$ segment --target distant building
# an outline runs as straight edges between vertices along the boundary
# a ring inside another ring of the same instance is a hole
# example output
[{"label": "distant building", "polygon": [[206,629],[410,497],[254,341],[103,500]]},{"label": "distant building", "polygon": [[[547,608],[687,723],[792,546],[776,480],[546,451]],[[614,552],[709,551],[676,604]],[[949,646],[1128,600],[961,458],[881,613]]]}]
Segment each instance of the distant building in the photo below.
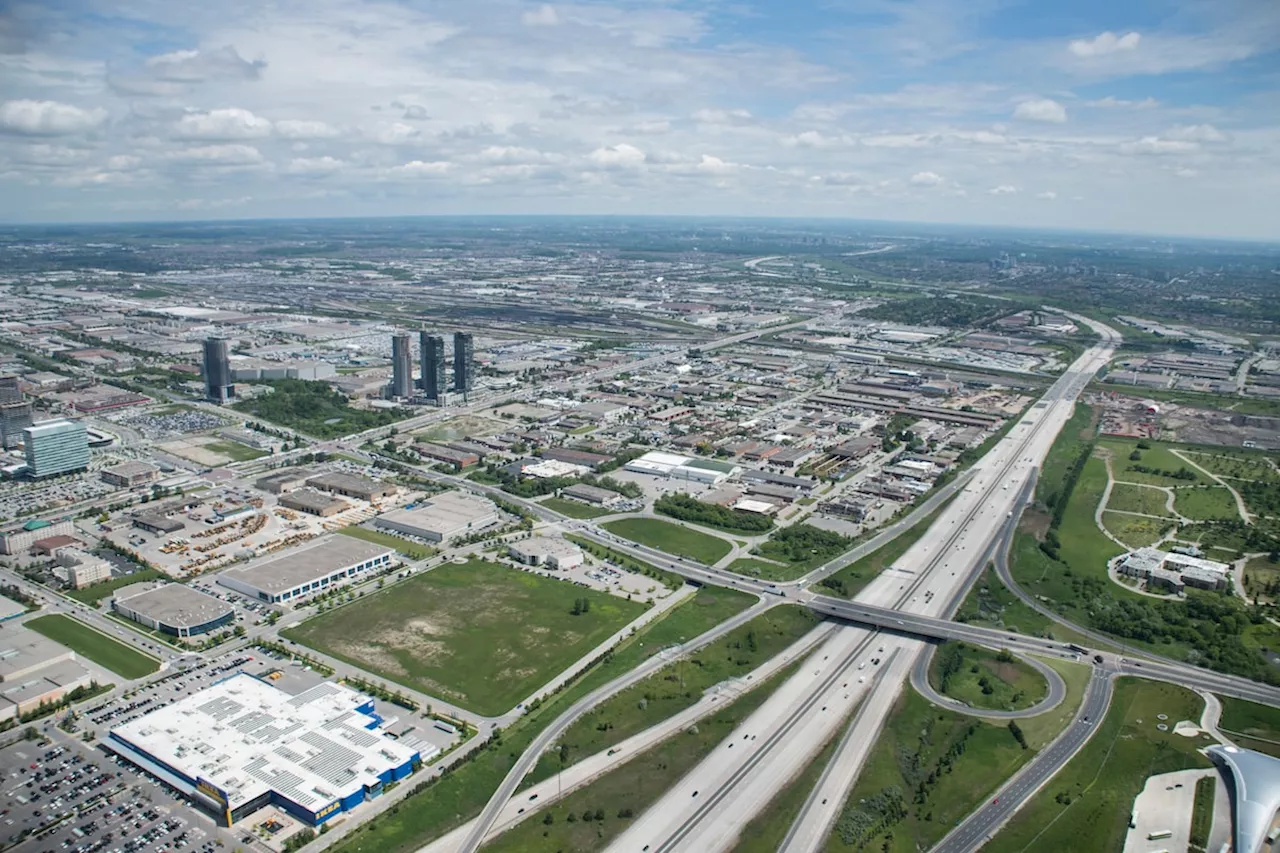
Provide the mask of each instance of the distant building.
[{"label": "distant building", "polygon": [[316,475],[308,479],[306,484],[314,488],[370,502],[397,495],[397,487],[366,477],[338,472]]},{"label": "distant building", "polygon": [[111,566],[107,561],[74,547],[66,547],[58,550],[53,571],[68,587],[79,589],[110,579],[111,575]]},{"label": "distant building", "polygon": [[389,512],[375,519],[375,527],[435,543],[446,543],[457,537],[483,530],[497,523],[499,514],[494,504],[487,499],[456,491],[450,491],[430,498],[412,509],[403,509]]},{"label": "distant building", "polygon": [[623,500],[624,496],[611,490],[585,484],[575,484],[564,488],[561,492],[561,497],[569,498],[592,505],[604,507],[610,507]]},{"label": "distant building", "polygon": [[57,536],[73,537],[76,532],[74,524],[69,517],[53,521],[37,520],[28,521],[21,525],[11,528],[0,534],[0,553],[7,555],[14,555],[26,552],[38,541]]},{"label": "distant building", "polygon": [[321,517],[327,517],[341,513],[350,507],[348,503],[331,495],[307,487],[291,491],[280,496],[278,500],[279,506],[290,509]]},{"label": "distant building", "polygon": [[576,545],[563,539],[550,537],[535,536],[513,542],[508,547],[508,552],[511,557],[524,564],[536,566],[545,566],[552,569],[565,570],[582,565],[584,558],[582,550]]},{"label": "distant building", "polygon": [[203,346],[203,373],[207,400],[225,405],[234,395],[234,388],[229,357],[229,343],[225,338],[210,337],[205,340]]},{"label": "distant building", "polygon": [[313,471],[299,468],[286,468],[260,478],[255,483],[255,488],[265,492],[279,495],[299,489],[305,486],[309,478],[316,476]]},{"label": "distant building", "polygon": [[1152,586],[1160,586],[1175,592],[1181,592],[1183,587],[1190,586],[1203,589],[1220,590],[1228,587],[1231,569],[1229,565],[1184,554],[1166,552],[1150,547],[1144,547],[1114,560],[1115,569],[1121,574],[1147,580]]},{"label": "distant building", "polygon": [[410,338],[408,334],[395,334],[392,339],[392,376],[388,395],[393,398],[409,398],[412,394],[412,359],[410,345]]},{"label": "distant building", "polygon": [[303,546],[269,558],[223,572],[218,579],[219,584],[253,598],[270,603],[289,603],[333,586],[343,585],[364,574],[389,567],[395,562],[394,549],[342,535],[332,535],[317,539]]},{"label": "distant building", "polygon": [[128,461],[103,469],[100,475],[102,480],[108,484],[123,488],[129,488],[155,481],[159,476],[159,469],[152,465],[139,461]]},{"label": "distant building", "polygon": [[474,359],[474,343],[472,334],[458,331],[454,336],[454,391],[465,394],[469,394],[475,390]]},{"label": "distant building", "polygon": [[427,399],[438,403],[447,390],[445,343],[444,338],[421,332],[419,336],[421,364],[420,388]]},{"label": "distant building", "polygon": [[90,460],[90,453],[86,428],[82,421],[60,419],[40,422],[23,430],[23,441],[26,455],[27,475],[34,480],[87,470]]},{"label": "distant building", "polygon": [[17,376],[4,376],[0,378],[0,404],[19,402],[23,401],[24,397],[21,387],[20,380]]},{"label": "distant building", "polygon": [[144,584],[134,584],[116,591],[111,603],[112,609],[122,616],[145,626],[175,637],[188,637],[211,632],[234,621],[234,607],[217,598],[181,584],[167,584],[157,587],[145,588]]},{"label": "distant building", "polygon": [[0,447],[10,449],[18,446],[22,440],[22,431],[33,424],[32,405],[30,401],[13,401],[0,403]]}]

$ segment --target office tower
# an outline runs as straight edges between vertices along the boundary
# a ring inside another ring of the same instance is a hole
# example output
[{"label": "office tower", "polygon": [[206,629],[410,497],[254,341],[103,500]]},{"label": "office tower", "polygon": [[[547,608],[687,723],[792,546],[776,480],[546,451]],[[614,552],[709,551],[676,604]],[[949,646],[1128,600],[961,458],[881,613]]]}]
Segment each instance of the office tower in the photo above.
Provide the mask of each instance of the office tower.
[{"label": "office tower", "polygon": [[225,403],[235,395],[229,359],[229,347],[227,339],[212,337],[205,340],[203,351],[203,371],[206,389],[206,397],[210,402]]},{"label": "office tower", "polygon": [[33,424],[32,410],[32,403],[28,401],[0,403],[0,447],[7,449],[13,448],[21,443],[23,430]]},{"label": "office tower", "polygon": [[425,332],[420,332],[421,377],[420,387],[427,399],[438,402],[447,388],[445,342],[443,337],[430,335]]},{"label": "office tower", "polygon": [[83,421],[59,419],[39,422],[23,430],[27,470],[27,476],[33,479],[41,479],[87,469],[90,459],[87,431]]},{"label": "office tower", "polygon": [[454,391],[462,393],[471,393],[474,389],[474,348],[473,337],[470,333],[458,332],[454,334]]},{"label": "office tower", "polygon": [[20,386],[19,378],[15,376],[0,377],[0,404],[19,402],[23,402],[24,396]]},{"label": "office tower", "polygon": [[392,340],[392,376],[389,396],[396,398],[407,398],[412,396],[412,362],[410,342],[410,336],[406,334],[395,334]]}]

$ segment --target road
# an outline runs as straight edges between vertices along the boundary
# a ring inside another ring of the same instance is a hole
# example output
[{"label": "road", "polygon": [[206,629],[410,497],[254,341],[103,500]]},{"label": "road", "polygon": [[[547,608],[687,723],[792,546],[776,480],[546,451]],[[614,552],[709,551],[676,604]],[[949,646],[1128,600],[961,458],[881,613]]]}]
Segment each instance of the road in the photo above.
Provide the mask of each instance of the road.
[{"label": "road", "polygon": [[1007,720],[1033,717],[1053,709],[1066,698],[1066,684],[1056,670],[1034,657],[1019,655],[1019,659],[1036,670],[1044,677],[1048,687],[1045,697],[1031,706],[1018,710],[999,710],[976,708],[944,695],[934,689],[929,680],[928,674],[936,649],[931,647],[917,657],[910,676],[912,687],[928,700],[942,707],[952,707],[968,715],[998,720]]}]

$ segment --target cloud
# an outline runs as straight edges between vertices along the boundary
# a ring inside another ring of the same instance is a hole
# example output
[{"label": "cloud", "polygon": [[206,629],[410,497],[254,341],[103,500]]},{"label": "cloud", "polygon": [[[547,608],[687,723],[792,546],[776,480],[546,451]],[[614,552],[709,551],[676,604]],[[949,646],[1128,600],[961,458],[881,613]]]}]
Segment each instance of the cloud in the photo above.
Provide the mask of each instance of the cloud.
[{"label": "cloud", "polygon": [[169,159],[175,162],[196,165],[221,166],[243,166],[260,164],[265,160],[259,150],[253,146],[241,144],[229,144],[193,147],[179,150],[169,154]]},{"label": "cloud", "polygon": [[292,159],[285,169],[286,174],[308,176],[329,175],[342,169],[346,164],[342,160],[327,156],[315,158],[298,158]]},{"label": "cloud", "polygon": [[1036,194],[1035,198],[1045,200],[1056,200],[1058,196],[1056,192],[1052,191],[1045,191]]},{"label": "cloud", "polygon": [[999,185],[988,190],[987,193],[991,195],[1007,195],[1016,194],[1020,191],[1017,187],[1005,184],[1003,185]]},{"label": "cloud", "polygon": [[559,23],[559,18],[555,8],[549,4],[543,4],[538,9],[524,12],[521,16],[521,22],[526,26],[534,27],[539,26],[553,26]]},{"label": "cloud", "polygon": [[591,161],[601,166],[612,168],[635,168],[643,165],[646,159],[645,153],[639,149],[627,143],[621,143],[615,146],[601,147],[594,150],[587,156]]},{"label": "cloud", "polygon": [[1137,49],[1142,37],[1139,32],[1130,32],[1118,37],[1114,32],[1104,31],[1092,39],[1084,39],[1074,40],[1069,43],[1068,48],[1073,55],[1083,58],[1089,58],[1097,56],[1104,56],[1123,51],[1131,51]]},{"label": "cloud", "polygon": [[1145,136],[1138,140],[1123,142],[1117,147],[1121,154],[1147,156],[1158,156],[1189,153],[1199,150],[1199,144],[1193,141],[1168,139],[1151,136]]},{"label": "cloud", "polygon": [[116,155],[108,158],[105,164],[108,169],[115,171],[129,171],[137,168],[143,164],[143,158],[136,155]]},{"label": "cloud", "polygon": [[1103,98],[1086,102],[1085,106],[1104,109],[1150,109],[1159,106],[1160,102],[1151,96],[1141,100],[1133,100],[1119,99],[1112,96],[1107,96]]},{"label": "cloud", "polygon": [[403,118],[407,120],[427,120],[429,116],[425,108],[420,105],[412,104],[405,107]]},{"label": "cloud", "polygon": [[312,120],[281,120],[274,123],[274,129],[277,135],[287,139],[321,139],[339,136],[339,130],[324,122]]},{"label": "cloud", "polygon": [[453,168],[453,164],[446,161],[430,161],[414,160],[395,167],[390,170],[391,174],[398,177],[415,178],[434,178],[441,177],[449,173]]},{"label": "cloud", "polygon": [[115,91],[131,95],[173,95],[188,91],[197,85],[217,81],[254,81],[260,79],[267,63],[260,59],[251,61],[243,58],[234,47],[228,45],[214,50],[182,50],[154,56],[146,60],[142,67],[129,72],[108,74],[107,82]]},{"label": "cloud", "polygon": [[1196,169],[1183,167],[1185,168],[1180,168],[1175,171],[1176,175],[1183,178],[1195,178],[1200,174]]},{"label": "cloud", "polygon": [[1052,123],[1063,123],[1067,121],[1067,113],[1063,105],[1051,99],[1043,98],[1023,101],[1017,105],[1013,114],[1013,118],[1029,121]]},{"label": "cloud", "polygon": [[87,110],[72,105],[54,101],[18,99],[0,103],[0,133],[5,133],[24,136],[62,136],[82,133],[98,129],[106,120],[108,115],[105,109],[97,108]]},{"label": "cloud", "polygon": [[664,120],[650,120],[631,125],[628,129],[629,133],[641,135],[663,135],[668,133],[672,130],[671,122]]},{"label": "cloud", "polygon": [[238,108],[226,108],[202,112],[190,113],[182,117],[175,126],[175,135],[184,139],[207,141],[228,141],[263,138],[272,132],[272,122],[247,110]]},{"label": "cloud", "polygon": [[745,167],[741,164],[726,161],[720,158],[711,155],[703,154],[696,166],[696,170],[710,174],[721,175],[730,174],[736,172]]},{"label": "cloud", "polygon": [[413,141],[419,137],[421,133],[418,128],[399,122],[395,122],[388,125],[379,126],[372,134],[374,140],[384,145],[401,145]]},{"label": "cloud", "polygon": [[693,120],[702,124],[725,125],[737,125],[753,122],[753,115],[747,109],[715,109],[703,108],[694,112],[692,116]]},{"label": "cloud", "polygon": [[1167,137],[1171,139],[1194,142],[1217,143],[1228,141],[1228,136],[1209,124],[1197,124],[1199,125],[1181,126],[1175,127],[1168,132]]},{"label": "cloud", "polygon": [[944,178],[936,173],[931,171],[922,171],[914,174],[910,179],[910,183],[917,186],[937,186],[944,183]]}]

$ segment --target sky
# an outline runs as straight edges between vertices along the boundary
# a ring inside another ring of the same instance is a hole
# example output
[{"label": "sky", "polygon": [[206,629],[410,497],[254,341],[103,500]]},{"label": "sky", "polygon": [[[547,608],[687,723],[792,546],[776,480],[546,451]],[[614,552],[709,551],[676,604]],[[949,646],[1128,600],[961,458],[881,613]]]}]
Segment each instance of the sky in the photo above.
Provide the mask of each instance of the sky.
[{"label": "sky", "polygon": [[836,217],[1280,240],[1280,2],[1269,0],[613,0],[555,3],[510,0],[0,0],[0,221],[36,222],[456,214],[644,214]]}]

